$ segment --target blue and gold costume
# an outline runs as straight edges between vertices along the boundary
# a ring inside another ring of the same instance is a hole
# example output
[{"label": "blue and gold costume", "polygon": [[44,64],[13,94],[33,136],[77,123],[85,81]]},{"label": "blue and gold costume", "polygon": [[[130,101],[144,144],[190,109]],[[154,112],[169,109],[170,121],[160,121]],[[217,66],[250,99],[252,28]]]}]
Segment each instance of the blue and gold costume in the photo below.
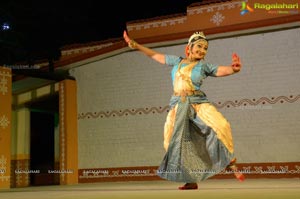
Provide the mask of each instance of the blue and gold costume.
[{"label": "blue and gold costume", "polygon": [[206,96],[201,90],[202,81],[209,76],[215,76],[218,66],[200,61],[188,64],[182,63],[182,57],[171,55],[166,55],[166,64],[173,67],[171,74],[173,83],[174,94],[171,98],[170,103],[171,108],[166,119],[164,130],[164,148],[167,150],[165,156],[158,170],[158,175],[162,178],[173,181],[182,182],[197,182],[202,181],[220,172],[226,168],[234,158],[234,151],[230,125],[220,112],[209,102]]}]

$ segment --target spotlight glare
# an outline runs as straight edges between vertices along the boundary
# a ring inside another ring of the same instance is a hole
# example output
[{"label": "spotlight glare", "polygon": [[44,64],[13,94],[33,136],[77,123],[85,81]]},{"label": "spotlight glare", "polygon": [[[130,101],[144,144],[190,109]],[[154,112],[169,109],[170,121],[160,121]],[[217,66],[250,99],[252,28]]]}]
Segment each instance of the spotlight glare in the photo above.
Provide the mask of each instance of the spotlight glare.
[{"label": "spotlight glare", "polygon": [[10,25],[7,23],[3,23],[1,28],[3,29],[1,30],[9,30],[10,29]]}]

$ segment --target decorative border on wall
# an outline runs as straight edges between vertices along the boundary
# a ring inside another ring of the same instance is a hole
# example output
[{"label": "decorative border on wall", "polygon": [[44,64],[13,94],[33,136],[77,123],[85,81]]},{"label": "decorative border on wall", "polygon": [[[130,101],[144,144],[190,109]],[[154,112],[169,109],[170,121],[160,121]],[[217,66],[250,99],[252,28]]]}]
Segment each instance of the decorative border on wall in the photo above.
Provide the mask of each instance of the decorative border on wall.
[{"label": "decorative border on wall", "polygon": [[[115,43],[111,42],[107,42],[109,43],[97,44],[90,43],[90,46],[78,47],[74,45],[75,46],[69,46],[69,48],[71,49],[62,49],[62,56],[68,56],[72,55],[81,54],[87,53],[99,50],[100,49],[106,48],[111,46]],[[67,48],[68,46],[64,47]]]},{"label": "decorative border on wall", "polygon": [[[4,71],[0,71],[0,94],[4,96],[9,92],[8,89],[8,85],[11,78],[11,73],[7,71],[7,72],[3,70]],[[8,116],[4,114],[1,114],[0,117],[0,128],[4,129],[8,127],[10,122]],[[1,137],[1,133],[0,135]]]},{"label": "decorative border on wall", "polygon": [[163,107],[156,107],[146,108],[128,109],[122,110],[116,111],[118,110],[108,111],[92,112],[82,113],[78,115],[78,119],[87,119],[106,118],[120,116],[136,115],[149,114],[161,113],[168,112],[169,110],[169,106],[165,106]]},{"label": "decorative border on wall", "polygon": [[141,180],[157,180],[161,179],[157,176],[156,172],[158,167],[156,166],[148,166],[140,167],[142,166],[138,167],[131,167],[109,168],[101,168],[83,169],[79,169],[78,174],[78,182],[81,183],[97,182],[110,181],[128,181],[132,180],[136,181]]},{"label": "decorative border on wall", "polygon": [[[4,129],[8,127],[10,122],[7,116],[5,115],[0,115],[0,130],[1,128]],[[1,133],[0,135],[1,137]]]},{"label": "decorative border on wall", "polygon": [[[237,164],[238,170],[244,174],[246,178],[296,178],[300,178],[300,162],[276,162],[272,163],[243,163]],[[213,177],[215,179],[219,179],[234,178],[232,171],[225,170],[225,171]]]},{"label": "decorative border on wall", "polygon": [[[157,174],[158,166],[141,166],[139,167],[130,167],[108,168],[95,168],[79,169],[79,173],[78,177],[79,179],[79,183],[106,182],[127,181],[138,181],[163,180]],[[237,164],[240,172],[244,173],[246,179],[249,178],[300,178],[300,162],[283,162],[281,163],[251,163]],[[233,171],[225,170],[224,171],[212,177],[211,179],[226,179],[235,178],[232,172]]]},{"label": "decorative border on wall", "polygon": [[182,16],[180,17],[174,17],[165,19],[151,20],[151,22],[144,22],[144,21],[139,24],[137,24],[138,22],[133,25],[128,24],[127,27],[128,31],[138,30],[137,31],[144,29],[145,30],[155,28],[159,28],[163,27],[172,26],[180,24],[182,24],[186,23],[187,19],[187,17],[186,16]]},{"label": "decorative border on wall", "polygon": [[12,115],[11,117],[12,91],[12,76],[10,68],[0,66],[0,188],[9,188],[11,181],[11,153],[11,123]]},{"label": "decorative border on wall", "polygon": [[[228,9],[228,10],[233,9],[237,7],[241,7],[242,5],[241,1],[236,1],[238,2],[233,2],[223,3],[212,5],[200,7],[191,7],[187,9],[187,15],[196,15],[204,13],[211,13],[217,11],[225,10]],[[248,0],[244,1],[247,2],[247,1]]]},{"label": "decorative border on wall", "polygon": [[10,72],[0,71],[0,94],[5,95],[8,93],[8,81],[11,77],[11,76]]},{"label": "decorative border on wall", "polygon": [[19,160],[11,160],[11,187],[13,188],[22,187],[26,187],[30,186],[30,173],[35,172],[35,171],[30,170],[30,160],[28,159],[21,159]]},{"label": "decorative border on wall", "polygon": [[1,153],[0,160],[0,183],[6,181],[6,182],[9,181],[11,176],[7,175],[4,174],[8,173],[7,170],[7,166],[9,165],[7,160],[9,159],[6,157],[2,154]]},{"label": "decorative border on wall", "polygon": [[[66,147],[65,122],[65,108],[64,110],[65,104],[65,89],[64,82],[60,82],[59,87],[59,96],[60,100],[59,104],[60,108],[59,112],[60,114],[60,139],[60,170],[65,170],[66,159],[65,154],[66,156]],[[60,182],[63,183],[65,182],[66,175],[64,173],[60,173]]]},{"label": "decorative border on wall", "polygon": [[223,2],[205,5],[205,4],[199,6],[189,7],[187,9],[187,15],[179,17],[171,16],[170,16],[166,19],[161,18],[157,20],[154,19],[150,21],[132,22],[132,24],[129,23],[127,26],[128,31],[138,31],[145,30],[153,28],[161,28],[168,27],[176,25],[185,25],[188,21],[187,17],[194,15],[198,15],[208,13],[215,13],[210,20],[213,23],[218,26],[222,23],[225,17],[221,12],[220,14],[221,11],[235,9],[241,7],[242,5],[241,1],[237,1],[233,2]]},{"label": "decorative border on wall", "polygon": [[[270,109],[271,107],[265,105],[269,104],[286,103],[293,103],[299,100],[300,98],[300,94],[298,95],[282,96],[267,98],[269,97],[262,97],[258,99],[252,98],[254,99],[245,99],[229,101],[221,102],[216,102],[218,103],[212,102],[212,103],[217,109],[228,108],[253,109]],[[108,111],[90,112],[82,113],[78,114],[78,120],[83,119],[93,119],[102,118],[119,117],[132,115],[132,116],[136,115],[140,115],[145,114],[143,115],[151,114],[160,113],[158,114],[164,113],[169,111],[169,106],[165,106],[163,107],[140,108],[133,109],[117,110]]]},{"label": "decorative border on wall", "polygon": [[293,103],[300,99],[300,94],[298,95],[282,96],[267,98],[269,97],[262,97],[258,99],[252,98],[254,99],[243,99],[239,101],[238,100],[230,101],[225,101],[224,103],[220,102],[216,103],[213,102],[212,104],[218,108],[220,109],[225,107],[228,108],[232,107],[251,106],[265,105],[268,104],[285,103],[283,102]]}]

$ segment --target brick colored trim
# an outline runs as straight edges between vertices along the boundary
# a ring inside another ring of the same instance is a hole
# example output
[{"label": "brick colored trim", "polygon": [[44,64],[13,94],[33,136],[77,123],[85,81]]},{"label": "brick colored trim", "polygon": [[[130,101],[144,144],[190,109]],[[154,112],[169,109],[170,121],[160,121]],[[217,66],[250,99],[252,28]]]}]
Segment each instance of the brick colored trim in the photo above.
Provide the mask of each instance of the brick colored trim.
[{"label": "brick colored trim", "polygon": [[[79,183],[85,183],[106,182],[129,181],[140,181],[163,180],[163,179],[156,175],[156,171],[158,168],[158,166],[141,166],[137,167],[129,167],[107,168],[93,168],[79,169],[79,180],[78,178]],[[246,179],[255,178],[300,178],[300,162],[281,162],[275,163],[271,162],[269,163],[245,163],[237,164],[240,171],[244,173]],[[233,174],[229,170],[225,170],[225,171],[212,177],[211,179],[228,179],[235,178]]]}]

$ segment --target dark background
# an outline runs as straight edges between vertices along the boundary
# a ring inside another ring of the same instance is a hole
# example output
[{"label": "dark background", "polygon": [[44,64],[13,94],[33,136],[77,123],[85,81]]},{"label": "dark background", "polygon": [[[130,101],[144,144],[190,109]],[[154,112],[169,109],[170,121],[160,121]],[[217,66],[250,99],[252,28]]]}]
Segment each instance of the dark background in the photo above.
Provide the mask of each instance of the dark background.
[{"label": "dark background", "polygon": [[[89,0],[81,1],[33,0],[0,0],[0,22],[1,26],[0,35],[0,65],[7,65],[19,62],[32,62],[42,59],[57,60],[60,55],[60,48],[66,45],[80,43],[84,43],[122,37],[123,30],[126,29],[126,22],[168,15],[186,13],[187,6],[199,2],[203,2],[200,0],[175,0],[127,1],[120,0],[116,1]],[[8,24],[10,29],[6,30],[2,29],[4,24]]]}]

